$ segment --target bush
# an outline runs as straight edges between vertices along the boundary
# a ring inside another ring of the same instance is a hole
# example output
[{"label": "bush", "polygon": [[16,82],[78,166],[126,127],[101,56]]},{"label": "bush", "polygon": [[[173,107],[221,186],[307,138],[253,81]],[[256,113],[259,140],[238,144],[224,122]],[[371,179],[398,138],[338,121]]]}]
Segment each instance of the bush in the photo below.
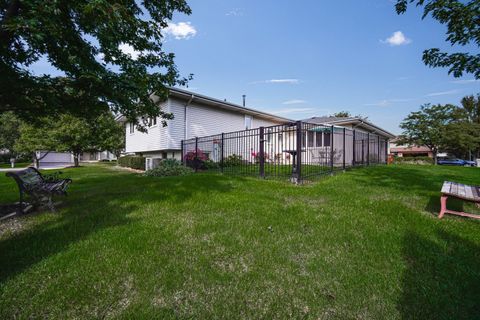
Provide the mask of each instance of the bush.
[{"label": "bush", "polygon": [[208,170],[213,170],[218,169],[220,168],[220,164],[209,159],[203,162],[203,167]]},{"label": "bush", "polygon": [[204,163],[208,160],[208,156],[202,150],[198,149],[195,151],[188,151],[184,157],[184,160],[187,166],[192,168],[201,169],[205,169],[205,167]]},{"label": "bush", "polygon": [[[21,155],[17,155],[16,158],[15,162],[17,163],[22,162],[31,162],[32,160],[31,155],[27,154],[19,154]],[[4,153],[0,154],[0,163],[10,163],[10,159],[13,157],[14,157],[12,153]]]},{"label": "bush", "polygon": [[165,159],[160,162],[159,166],[153,169],[146,171],[144,175],[147,176],[157,177],[170,176],[182,176],[187,175],[193,173],[193,170],[190,168],[182,165],[178,160],[172,159]]},{"label": "bush", "polygon": [[126,157],[122,157],[118,158],[118,164],[119,166],[126,167],[139,170],[145,170],[145,163],[146,159],[145,157],[137,156],[124,156]]},{"label": "bush", "polygon": [[235,154],[233,154],[224,159],[223,164],[224,167],[228,167],[239,166],[245,163],[245,162],[242,157],[242,156]]},{"label": "bush", "polygon": [[420,156],[418,157],[394,157],[394,159],[393,163],[396,164],[413,164],[424,165],[433,164],[433,158],[428,157],[424,156]]}]

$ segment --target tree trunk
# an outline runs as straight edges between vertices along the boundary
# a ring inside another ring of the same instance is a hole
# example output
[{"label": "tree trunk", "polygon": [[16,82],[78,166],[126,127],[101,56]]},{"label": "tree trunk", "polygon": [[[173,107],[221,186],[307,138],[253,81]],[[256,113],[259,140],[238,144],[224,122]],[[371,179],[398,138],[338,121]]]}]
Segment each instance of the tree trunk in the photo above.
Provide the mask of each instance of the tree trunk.
[{"label": "tree trunk", "polygon": [[75,167],[79,167],[79,153],[74,153],[74,165]]},{"label": "tree trunk", "polygon": [[36,155],[35,153],[33,157],[34,163],[34,165],[36,169],[39,169],[39,161],[40,161]]},{"label": "tree trunk", "polygon": [[433,151],[433,159],[434,165],[437,165],[437,151]]}]

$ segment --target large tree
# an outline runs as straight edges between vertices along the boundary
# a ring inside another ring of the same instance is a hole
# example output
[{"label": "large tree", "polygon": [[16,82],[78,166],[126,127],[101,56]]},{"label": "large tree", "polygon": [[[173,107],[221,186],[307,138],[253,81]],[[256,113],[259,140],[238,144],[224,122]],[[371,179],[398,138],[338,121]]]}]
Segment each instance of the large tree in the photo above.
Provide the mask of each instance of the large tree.
[{"label": "large tree", "polygon": [[[37,167],[40,160],[46,156],[50,151],[65,152],[69,152],[73,154],[75,167],[79,165],[80,156],[83,152],[90,151],[110,151],[117,154],[124,147],[124,131],[123,126],[115,121],[112,113],[106,112],[95,119],[87,120],[82,117],[78,117],[68,114],[63,114],[58,117],[45,117],[41,119],[33,124],[25,123],[20,127],[20,135],[15,144],[14,150],[31,155]],[[37,151],[47,151],[41,154]]]},{"label": "large tree", "polygon": [[7,150],[11,153],[15,152],[14,151],[14,146],[16,141],[20,135],[20,131],[19,129],[21,122],[12,112],[6,112],[1,114],[0,115],[0,150]]},{"label": "large tree", "polygon": [[[18,153],[29,154],[32,158],[36,167],[39,168],[39,162],[49,154],[50,150],[55,150],[56,146],[56,142],[53,140],[51,128],[49,119],[45,118],[40,118],[33,124],[24,122],[20,125],[19,130],[20,135],[16,141],[13,150]],[[42,153],[38,152],[40,151],[45,151]]]},{"label": "large tree", "polygon": [[[185,83],[187,79],[181,78],[174,63],[174,55],[163,51],[162,45],[163,37],[162,32],[168,25],[174,12],[190,14],[190,9],[185,0],[95,0],[0,0],[0,112],[9,110],[24,118],[35,120],[40,115],[56,115],[62,113],[70,113],[76,116],[94,118],[109,109],[123,114],[132,122],[142,116],[160,116],[168,119],[171,115],[162,112],[149,98],[154,93],[163,100],[168,94],[166,87]],[[37,75],[32,73],[31,65],[41,59],[46,59],[54,67],[62,72],[62,76]],[[125,52],[122,47],[138,53],[133,55]]]},{"label": "large tree", "polygon": [[431,67],[445,67],[449,68],[449,72],[456,77],[460,77],[465,74],[473,74],[476,79],[480,79],[480,55],[477,50],[480,46],[480,0],[397,0],[396,7],[397,14],[405,13],[410,3],[423,8],[423,18],[430,16],[447,27],[446,40],[453,45],[465,46],[470,45],[476,46],[477,51],[473,53],[465,52],[461,52],[451,53],[443,52],[438,48],[433,48],[425,50],[423,54],[423,60],[425,64]]},{"label": "large tree", "polygon": [[458,111],[458,107],[451,105],[433,105],[428,104],[421,106],[420,111],[412,112],[401,122],[400,126],[403,130],[400,140],[400,143],[404,143],[409,145],[422,146],[426,146],[431,149],[434,157],[434,163],[436,163],[438,150],[445,146],[445,139],[447,132],[447,126],[455,120],[455,115]]},{"label": "large tree", "polygon": [[461,101],[461,106],[455,114],[455,120],[447,126],[446,144],[445,147],[448,152],[462,158],[480,157],[480,96],[475,97],[474,95],[464,97]]}]

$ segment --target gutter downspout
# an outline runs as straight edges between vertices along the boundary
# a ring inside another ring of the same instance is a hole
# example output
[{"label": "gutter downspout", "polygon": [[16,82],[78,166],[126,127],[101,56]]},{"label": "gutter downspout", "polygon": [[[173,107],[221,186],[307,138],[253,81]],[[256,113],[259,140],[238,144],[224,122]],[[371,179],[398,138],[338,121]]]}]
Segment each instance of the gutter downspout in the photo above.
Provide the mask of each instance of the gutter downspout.
[{"label": "gutter downspout", "polygon": [[184,138],[186,141],[188,132],[187,129],[187,113],[188,107],[193,101],[195,97],[195,96],[193,93],[190,98],[187,102],[184,107]]}]

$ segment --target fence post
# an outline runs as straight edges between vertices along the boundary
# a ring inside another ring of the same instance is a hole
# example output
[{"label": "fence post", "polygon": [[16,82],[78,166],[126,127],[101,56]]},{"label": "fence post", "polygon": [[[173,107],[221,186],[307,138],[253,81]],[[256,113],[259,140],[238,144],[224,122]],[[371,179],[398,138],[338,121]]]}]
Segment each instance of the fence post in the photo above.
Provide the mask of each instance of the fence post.
[{"label": "fence post", "polygon": [[195,140],[195,155],[194,162],[195,172],[198,172],[198,137],[196,137]]},{"label": "fence post", "polygon": [[363,166],[365,163],[365,151],[364,153],[365,149],[364,144],[365,140],[363,138],[362,136],[362,160],[361,162]]},{"label": "fence post", "polygon": [[332,124],[331,129],[331,137],[330,150],[331,148],[330,155],[330,169],[333,174],[334,166],[334,127]]},{"label": "fence post", "polygon": [[264,178],[265,177],[264,164],[265,166],[264,149],[264,141],[265,143],[264,136],[264,128],[262,125],[259,129],[259,155],[258,153],[259,161],[259,173],[260,177]]},{"label": "fence post", "polygon": [[346,149],[346,129],[344,126],[343,131],[343,170],[345,170],[346,164],[346,152],[345,147]]},{"label": "fence post", "polygon": [[355,166],[356,158],[356,132],[357,131],[353,130],[353,149],[352,147],[353,153],[352,162],[352,166]]},{"label": "fence post", "polygon": [[182,165],[186,164],[184,162],[184,141],[182,138],[181,143],[181,163]]},{"label": "fence post", "polygon": [[380,136],[377,135],[377,151],[378,149],[377,154],[377,164],[380,164]]},{"label": "fence post", "polygon": [[367,166],[371,165],[370,164],[370,135],[371,134],[367,133]]},{"label": "fence post", "polygon": [[224,170],[224,134],[222,131],[221,138],[221,161],[220,159],[221,163],[221,171],[223,174]]},{"label": "fence post", "polygon": [[297,120],[296,125],[296,141],[296,163],[294,163],[294,165],[293,180],[296,183],[301,183],[301,175],[302,153],[302,122]]},{"label": "fence post", "polygon": [[388,164],[388,139],[386,139],[385,142],[385,164]]}]

